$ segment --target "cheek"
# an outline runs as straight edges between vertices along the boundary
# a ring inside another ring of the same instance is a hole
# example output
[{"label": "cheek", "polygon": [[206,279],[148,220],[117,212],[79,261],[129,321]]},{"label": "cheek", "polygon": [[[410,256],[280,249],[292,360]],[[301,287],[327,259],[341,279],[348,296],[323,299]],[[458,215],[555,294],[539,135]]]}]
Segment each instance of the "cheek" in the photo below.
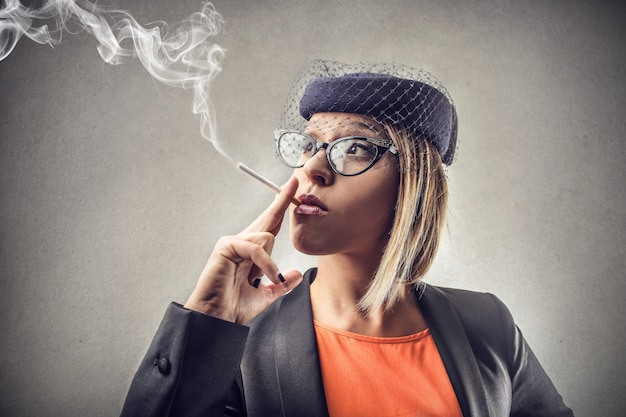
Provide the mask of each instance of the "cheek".
[{"label": "cheek", "polygon": [[387,237],[391,229],[395,215],[395,211],[397,203],[398,191],[398,184],[389,184],[389,186],[381,189],[376,198],[371,203],[372,210],[369,215],[373,222],[374,221],[382,228],[381,232]]},{"label": "cheek", "polygon": [[376,184],[368,184],[371,186],[359,188],[360,192],[354,193],[353,206],[354,215],[363,221],[370,225],[389,224],[389,220],[393,219],[398,195],[398,183],[395,181],[387,181]]},{"label": "cheek", "polygon": [[375,198],[369,198],[365,199],[362,205],[363,209],[361,213],[354,216],[356,222],[355,227],[366,227],[378,234],[383,236],[387,236],[392,225],[392,221],[394,217],[396,200],[395,193],[383,192]]},{"label": "cheek", "polygon": [[341,220],[334,225],[337,231],[341,231],[344,236],[350,236],[351,239],[356,239],[370,241],[378,241],[387,239],[392,226],[392,222],[394,217],[397,193],[395,189],[387,186],[365,189],[364,187],[360,193],[356,188],[353,188],[350,199],[345,201],[345,203],[342,207]]}]

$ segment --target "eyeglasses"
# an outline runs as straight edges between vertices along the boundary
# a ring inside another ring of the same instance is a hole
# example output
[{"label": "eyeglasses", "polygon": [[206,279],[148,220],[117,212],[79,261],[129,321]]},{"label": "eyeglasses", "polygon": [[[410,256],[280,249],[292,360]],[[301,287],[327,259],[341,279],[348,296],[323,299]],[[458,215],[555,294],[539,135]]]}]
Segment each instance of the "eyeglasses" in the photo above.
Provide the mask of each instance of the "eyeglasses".
[{"label": "eyeglasses", "polygon": [[275,138],[277,153],[284,164],[292,168],[300,168],[321,149],[325,149],[328,162],[333,171],[343,176],[353,176],[363,173],[373,166],[388,150],[395,155],[399,153],[391,140],[385,140],[356,136],[350,136],[337,139],[330,143],[316,141],[313,137],[296,130],[275,130]]}]

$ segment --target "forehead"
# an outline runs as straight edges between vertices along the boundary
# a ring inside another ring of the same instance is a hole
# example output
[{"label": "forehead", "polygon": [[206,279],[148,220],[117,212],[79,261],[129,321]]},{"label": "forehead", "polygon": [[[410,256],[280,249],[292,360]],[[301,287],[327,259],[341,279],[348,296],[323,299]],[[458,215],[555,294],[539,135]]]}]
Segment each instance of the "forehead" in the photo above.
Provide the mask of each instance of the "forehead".
[{"label": "forehead", "polygon": [[347,136],[364,136],[377,138],[381,138],[385,136],[385,132],[384,127],[369,116],[350,113],[327,112],[313,114],[306,126],[305,131],[308,134],[322,137],[329,140]]}]

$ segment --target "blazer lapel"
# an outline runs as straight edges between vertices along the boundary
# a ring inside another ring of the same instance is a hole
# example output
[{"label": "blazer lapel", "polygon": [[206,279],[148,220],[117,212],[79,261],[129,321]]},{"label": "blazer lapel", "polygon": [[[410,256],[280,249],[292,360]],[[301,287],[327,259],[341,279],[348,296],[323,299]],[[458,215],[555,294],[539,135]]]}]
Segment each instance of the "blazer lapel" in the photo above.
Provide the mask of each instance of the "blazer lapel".
[{"label": "blazer lapel", "polygon": [[309,416],[313,417],[328,416],[321,374],[311,310],[309,290],[310,282],[315,278],[315,270],[309,270],[305,275],[302,283],[287,296],[283,299],[278,314],[275,335],[276,369],[284,416]]},{"label": "blazer lapel", "polygon": [[490,414],[487,403],[487,398],[479,369],[464,328],[454,307],[445,295],[438,288],[424,284],[419,302],[420,307],[432,334],[458,399],[464,417],[488,417]]}]

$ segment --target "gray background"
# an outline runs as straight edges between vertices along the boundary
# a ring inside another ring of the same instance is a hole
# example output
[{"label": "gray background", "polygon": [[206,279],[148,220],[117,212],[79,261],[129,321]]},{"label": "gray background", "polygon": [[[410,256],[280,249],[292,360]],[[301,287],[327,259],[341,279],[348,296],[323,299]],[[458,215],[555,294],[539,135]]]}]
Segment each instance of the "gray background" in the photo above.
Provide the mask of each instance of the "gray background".
[{"label": "gray background", "polygon": [[[228,50],[213,92],[221,138],[228,153],[280,183],[290,174],[274,157],[272,135],[286,92],[299,67],[312,58],[346,61],[395,61],[428,70],[443,80],[457,104],[460,123],[458,159],[449,170],[451,196],[448,233],[434,268],[427,279],[431,283],[493,292],[505,301],[559,390],[579,417],[620,416],[626,411],[624,298],[625,154],[625,2],[594,1],[247,1],[221,0],[213,2],[227,22],[226,31],[215,40]],[[108,416],[118,414],[131,378],[170,300],[185,302],[218,236],[239,231],[273,198],[272,193],[237,171],[199,135],[199,121],[191,114],[191,92],[165,86],[151,79],[137,62],[114,67],[102,62],[89,35],[68,36],[54,49],[24,39],[0,67],[0,309],[0,416]],[[142,24],[160,19],[173,23],[200,9],[199,1],[117,1],[100,2],[128,9]],[[276,250],[276,262],[284,268],[313,266],[315,261],[294,253],[283,234]]]}]

